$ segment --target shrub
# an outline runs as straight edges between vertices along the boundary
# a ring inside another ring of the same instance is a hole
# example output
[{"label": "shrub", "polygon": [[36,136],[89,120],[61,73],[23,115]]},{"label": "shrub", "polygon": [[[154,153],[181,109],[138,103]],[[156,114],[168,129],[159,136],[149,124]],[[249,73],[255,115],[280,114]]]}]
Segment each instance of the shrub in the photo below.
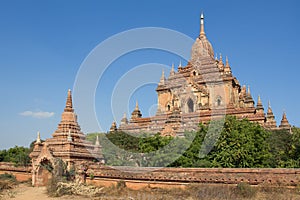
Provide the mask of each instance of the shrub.
[{"label": "shrub", "polygon": [[6,174],[1,174],[0,176],[0,180],[9,180],[15,182],[17,182],[16,177],[12,174],[4,173]]},{"label": "shrub", "polygon": [[47,192],[49,196],[53,196],[53,197],[57,196],[57,193],[56,192],[58,188],[58,179],[54,177],[50,179],[47,184]]},{"label": "shrub", "polygon": [[7,189],[12,189],[17,183],[16,177],[15,176],[11,174],[5,173],[6,174],[1,174],[0,177],[0,192]]},{"label": "shrub", "polygon": [[236,187],[237,194],[245,198],[252,198],[256,196],[257,192],[257,190],[249,185],[250,184],[242,182],[237,184],[237,189]]},{"label": "shrub", "polygon": [[126,182],[123,180],[120,181],[119,180],[116,186],[117,189],[121,189],[126,188]]},{"label": "shrub", "polygon": [[89,175],[91,180],[95,179],[94,178],[94,174],[92,173]]}]

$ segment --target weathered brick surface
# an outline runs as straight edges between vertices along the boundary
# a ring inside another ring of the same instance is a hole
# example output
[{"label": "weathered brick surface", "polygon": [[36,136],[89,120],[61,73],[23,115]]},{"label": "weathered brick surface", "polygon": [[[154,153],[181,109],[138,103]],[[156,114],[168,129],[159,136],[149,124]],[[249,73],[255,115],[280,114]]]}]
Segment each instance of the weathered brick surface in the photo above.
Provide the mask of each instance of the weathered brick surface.
[{"label": "weathered brick surface", "polygon": [[[107,186],[116,185],[121,180],[127,181],[126,182],[127,187],[134,189],[139,189],[147,187],[174,188],[182,188],[191,183],[225,184],[236,184],[240,182],[246,182],[252,185],[266,184],[273,186],[281,185],[282,186],[295,186],[299,185],[300,177],[300,169],[244,169],[220,168],[216,169],[212,168],[145,168],[123,167],[113,167],[115,168],[104,166],[95,165],[89,167],[88,176],[92,174],[95,178],[92,180],[88,178],[87,182],[100,186]],[[24,181],[29,180],[32,176],[31,171],[32,171],[31,167],[16,167],[10,163],[0,163],[0,174],[8,173],[15,175],[18,181]]]},{"label": "weathered brick surface", "polygon": [[6,174],[4,173],[13,174],[15,176],[18,181],[27,181],[31,179],[32,177],[31,171],[31,167],[15,167],[14,164],[10,163],[0,162],[0,174]]},{"label": "weathered brick surface", "polygon": [[295,186],[299,184],[300,178],[300,169],[218,169],[196,168],[166,168],[162,169],[156,168],[143,168],[121,167],[114,168],[93,166],[88,172],[89,174],[93,174],[94,178],[93,183],[100,182],[105,179],[111,179],[110,184],[113,181],[124,180],[129,181],[139,181],[144,184],[147,182],[148,184],[159,183],[206,183],[229,184],[236,184],[240,182],[246,182],[252,185],[267,184],[272,185]]},{"label": "weathered brick surface", "polygon": [[[191,49],[191,57],[186,66],[179,65],[176,72],[174,65],[168,77],[163,73],[156,89],[158,102],[156,115],[150,118],[142,118],[142,111],[136,106],[128,123],[127,117],[124,116],[119,127],[122,131],[136,134],[145,133],[155,133],[159,132],[163,135],[182,136],[185,131],[193,131],[198,129],[199,122],[206,123],[212,120],[219,119],[225,115],[233,115],[240,119],[246,118],[253,122],[256,122],[268,129],[281,129],[290,130],[291,127],[287,119],[286,114],[284,114],[280,126],[277,127],[274,115],[270,105],[266,113],[260,97],[259,96],[256,106],[249,88],[242,86],[232,72],[231,67],[227,58],[223,60],[222,56],[215,58],[213,48],[204,31],[204,27],[200,26],[203,31],[195,41]],[[114,125],[112,132],[117,128]],[[200,20],[204,23],[204,18]]]}]

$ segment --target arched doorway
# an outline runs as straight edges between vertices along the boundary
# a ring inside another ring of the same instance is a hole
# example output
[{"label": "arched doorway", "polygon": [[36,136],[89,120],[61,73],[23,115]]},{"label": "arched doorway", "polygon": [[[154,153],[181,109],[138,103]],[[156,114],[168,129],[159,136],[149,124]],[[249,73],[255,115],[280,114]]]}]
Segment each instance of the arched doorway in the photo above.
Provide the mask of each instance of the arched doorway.
[{"label": "arched doorway", "polygon": [[222,97],[220,96],[218,96],[216,100],[216,106],[218,107],[222,106],[223,102],[222,104]]},{"label": "arched doorway", "polygon": [[187,102],[188,113],[190,113],[194,112],[194,103],[192,99],[190,97]]},{"label": "arched doorway", "polygon": [[37,170],[35,185],[38,186],[46,186],[48,182],[52,177],[53,166],[51,162],[47,159],[43,159],[40,163]]},{"label": "arched doorway", "polygon": [[221,99],[217,99],[217,106],[221,106]]},{"label": "arched doorway", "polygon": [[171,106],[169,105],[167,105],[167,111],[171,111]]}]

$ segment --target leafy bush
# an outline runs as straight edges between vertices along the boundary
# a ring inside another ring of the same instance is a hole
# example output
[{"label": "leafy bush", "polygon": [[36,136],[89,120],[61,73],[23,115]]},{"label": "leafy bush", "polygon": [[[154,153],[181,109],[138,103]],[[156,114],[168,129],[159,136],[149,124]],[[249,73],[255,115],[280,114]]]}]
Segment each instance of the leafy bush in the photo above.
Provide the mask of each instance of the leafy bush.
[{"label": "leafy bush", "polygon": [[245,198],[254,198],[256,196],[257,192],[256,188],[251,187],[248,183],[247,183],[242,182],[237,184],[237,189],[236,187],[237,194]]},{"label": "leafy bush", "polygon": [[117,189],[121,189],[126,188],[126,182],[122,180],[120,181],[118,181],[116,187]]},{"label": "leafy bush", "polygon": [[[245,119],[240,120],[232,116],[226,116],[225,121],[221,120],[211,121],[208,125],[200,124],[198,131],[185,133],[185,137],[179,138],[163,137],[159,134],[152,135],[140,133],[137,137],[122,132],[118,132],[106,134],[88,134],[87,138],[92,141],[95,141],[96,136],[99,135],[102,148],[103,154],[107,164],[113,166],[137,166],[152,167],[169,165],[166,167],[212,167],[235,168],[300,168],[300,128],[292,127],[292,135],[290,132],[281,130],[273,131],[267,131],[258,124]],[[175,146],[184,147],[188,145],[187,151],[177,151],[185,148],[170,149]],[[168,145],[169,153],[162,149]],[[138,153],[133,155],[131,152]]]},{"label": "leafy bush", "polygon": [[0,180],[9,180],[15,182],[17,182],[16,177],[12,174],[4,173],[6,174],[1,174],[0,176]]}]

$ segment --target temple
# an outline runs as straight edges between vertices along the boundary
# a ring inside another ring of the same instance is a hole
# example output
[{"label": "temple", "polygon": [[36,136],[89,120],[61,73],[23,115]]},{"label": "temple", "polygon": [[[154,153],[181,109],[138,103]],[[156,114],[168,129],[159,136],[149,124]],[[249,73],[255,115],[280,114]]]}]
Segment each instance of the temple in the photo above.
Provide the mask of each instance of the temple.
[{"label": "temple", "polygon": [[233,76],[231,67],[227,56],[224,63],[222,55],[216,58],[213,48],[206,35],[204,28],[204,15],[201,13],[200,33],[192,47],[191,53],[191,57],[186,66],[178,65],[178,71],[176,72],[173,64],[168,79],[163,71],[156,90],[158,97],[158,106],[156,115],[152,117],[142,118],[142,114],[137,103],[135,108],[131,115],[129,121],[125,114],[119,127],[114,123],[110,131],[112,132],[118,130],[130,133],[160,133],[163,135],[178,136],[182,136],[185,131],[193,131],[197,129],[200,122],[205,123],[226,115],[233,115],[240,119],[246,118],[253,122],[256,122],[267,129],[285,129],[290,130],[291,127],[284,112],[280,127],[277,127],[274,115],[270,105],[270,103],[266,114],[261,99],[259,96],[256,106],[249,87],[241,86],[237,78]]},{"label": "temple", "polygon": [[40,137],[40,133],[38,133],[37,139],[34,145],[34,148],[30,156],[32,160],[33,173],[32,171],[33,176],[32,180],[33,184],[37,186],[44,185],[48,182],[47,167],[44,166],[53,167],[59,158],[67,164],[68,169],[76,168],[78,169],[82,163],[91,162],[96,163],[94,162],[104,163],[103,155],[102,155],[100,143],[98,136],[95,145],[90,142],[85,140],[85,135],[82,131],[77,121],[77,116],[75,113],[73,108],[71,91],[69,89],[67,97],[66,105],[61,117],[61,121],[58,125],[57,129],[52,135],[53,137],[42,142]]}]

